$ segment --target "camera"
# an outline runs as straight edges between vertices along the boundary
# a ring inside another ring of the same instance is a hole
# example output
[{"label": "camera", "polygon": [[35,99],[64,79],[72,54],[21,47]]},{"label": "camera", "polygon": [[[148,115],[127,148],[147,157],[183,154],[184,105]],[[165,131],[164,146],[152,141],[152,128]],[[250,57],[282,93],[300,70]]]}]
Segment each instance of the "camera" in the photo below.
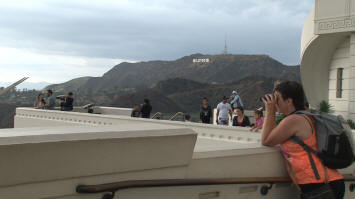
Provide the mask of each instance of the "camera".
[{"label": "camera", "polygon": [[66,97],[65,95],[59,95],[55,97],[57,98],[55,99],[60,100],[60,110],[64,111],[64,109]]},{"label": "camera", "polygon": [[94,108],[95,104],[91,103],[86,105],[85,106],[84,104],[83,109],[87,109],[88,111],[88,113],[94,113]]},{"label": "camera", "polygon": [[55,98],[62,101],[65,101],[66,97],[65,95],[59,95]]},{"label": "camera", "polygon": [[65,111],[72,111],[73,109],[73,101],[74,101],[72,97],[70,96],[72,95],[59,95],[55,98],[59,100],[60,100],[60,110]]}]

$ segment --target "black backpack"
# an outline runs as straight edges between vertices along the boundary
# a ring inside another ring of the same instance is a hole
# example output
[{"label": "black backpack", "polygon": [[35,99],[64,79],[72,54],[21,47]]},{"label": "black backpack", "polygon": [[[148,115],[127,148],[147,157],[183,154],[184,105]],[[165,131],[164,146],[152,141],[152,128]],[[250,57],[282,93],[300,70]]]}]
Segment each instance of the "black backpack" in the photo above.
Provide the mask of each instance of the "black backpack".
[{"label": "black backpack", "polygon": [[[347,167],[351,165],[355,160],[355,152],[353,135],[348,123],[344,119],[343,117],[315,111],[310,112],[306,111],[298,111],[293,114],[309,115],[313,117],[316,131],[317,143],[318,151],[314,151],[312,148],[307,145],[299,138],[295,136],[291,137],[290,140],[302,146],[308,154],[312,168],[318,180],[319,176],[311,154],[313,153],[319,157],[324,165],[329,168],[334,169],[342,169]],[[305,118],[309,121],[310,123],[309,118]]]}]

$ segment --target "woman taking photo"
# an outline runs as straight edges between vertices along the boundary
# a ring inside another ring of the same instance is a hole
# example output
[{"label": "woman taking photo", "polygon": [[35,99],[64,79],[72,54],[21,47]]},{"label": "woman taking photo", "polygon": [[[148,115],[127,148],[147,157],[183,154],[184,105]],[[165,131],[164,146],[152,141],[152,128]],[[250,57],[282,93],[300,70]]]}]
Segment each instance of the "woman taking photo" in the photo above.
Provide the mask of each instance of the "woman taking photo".
[{"label": "woman taking photo", "polygon": [[[335,199],[341,199],[344,197],[345,187],[343,178],[337,170],[327,168],[322,164],[320,159],[316,155],[312,154],[312,158],[314,162],[315,167],[312,168],[311,158],[309,158],[308,153],[299,145],[288,139],[294,136],[300,138],[306,145],[310,146],[313,150],[317,151],[316,131],[314,125],[313,118],[310,116],[297,114],[293,114],[295,111],[304,110],[304,93],[302,87],[298,82],[286,81],[277,85],[274,90],[274,93],[265,95],[262,100],[264,102],[266,109],[264,124],[262,130],[262,144],[268,146],[274,146],[279,144],[287,163],[290,176],[301,192],[304,198],[308,198],[308,195],[320,194],[320,189],[324,188],[326,182],[329,182],[330,189],[333,193]],[[275,116],[275,112],[277,111],[284,114],[287,116],[276,127]]]}]

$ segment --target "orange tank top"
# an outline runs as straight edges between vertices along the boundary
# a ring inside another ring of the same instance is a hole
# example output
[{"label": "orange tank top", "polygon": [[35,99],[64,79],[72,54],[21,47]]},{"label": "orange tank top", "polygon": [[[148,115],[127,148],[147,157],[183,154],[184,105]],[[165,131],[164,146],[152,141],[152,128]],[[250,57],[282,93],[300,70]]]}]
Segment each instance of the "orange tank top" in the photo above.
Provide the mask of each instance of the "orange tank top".
[{"label": "orange tank top", "polygon": [[[325,183],[325,173],[320,159],[316,155],[312,153],[313,158],[320,177],[319,181],[316,178],[309,159],[307,152],[299,145],[289,140],[288,140],[281,144],[283,149],[286,153],[285,157],[287,162],[288,160],[291,165],[296,178],[299,184],[321,183]],[[313,150],[318,151],[317,147],[316,132],[314,127],[313,118],[306,116],[311,120],[313,132],[312,136],[302,141],[306,144],[312,148]],[[336,170],[327,168],[328,176],[328,181],[333,181],[343,179],[340,173]]]}]

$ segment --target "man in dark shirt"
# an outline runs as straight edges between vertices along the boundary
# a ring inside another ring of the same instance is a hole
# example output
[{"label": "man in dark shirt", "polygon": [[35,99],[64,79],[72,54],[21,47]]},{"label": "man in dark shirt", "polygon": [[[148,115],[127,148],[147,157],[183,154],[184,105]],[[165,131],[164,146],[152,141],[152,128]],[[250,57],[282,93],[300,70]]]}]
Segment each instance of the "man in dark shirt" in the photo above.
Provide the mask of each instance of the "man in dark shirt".
[{"label": "man in dark shirt", "polygon": [[202,123],[210,124],[211,122],[212,114],[212,110],[210,106],[208,104],[208,100],[205,96],[205,98],[203,98],[203,103],[200,110],[200,119]]},{"label": "man in dark shirt", "polygon": [[65,100],[62,105],[63,105],[63,110],[66,111],[72,111],[73,109],[73,101],[74,103],[73,93],[71,92],[69,92],[67,96],[66,95]]},{"label": "man in dark shirt", "polygon": [[141,108],[141,117],[144,118],[150,118],[150,115],[152,108],[148,99],[144,99],[144,103]]}]

